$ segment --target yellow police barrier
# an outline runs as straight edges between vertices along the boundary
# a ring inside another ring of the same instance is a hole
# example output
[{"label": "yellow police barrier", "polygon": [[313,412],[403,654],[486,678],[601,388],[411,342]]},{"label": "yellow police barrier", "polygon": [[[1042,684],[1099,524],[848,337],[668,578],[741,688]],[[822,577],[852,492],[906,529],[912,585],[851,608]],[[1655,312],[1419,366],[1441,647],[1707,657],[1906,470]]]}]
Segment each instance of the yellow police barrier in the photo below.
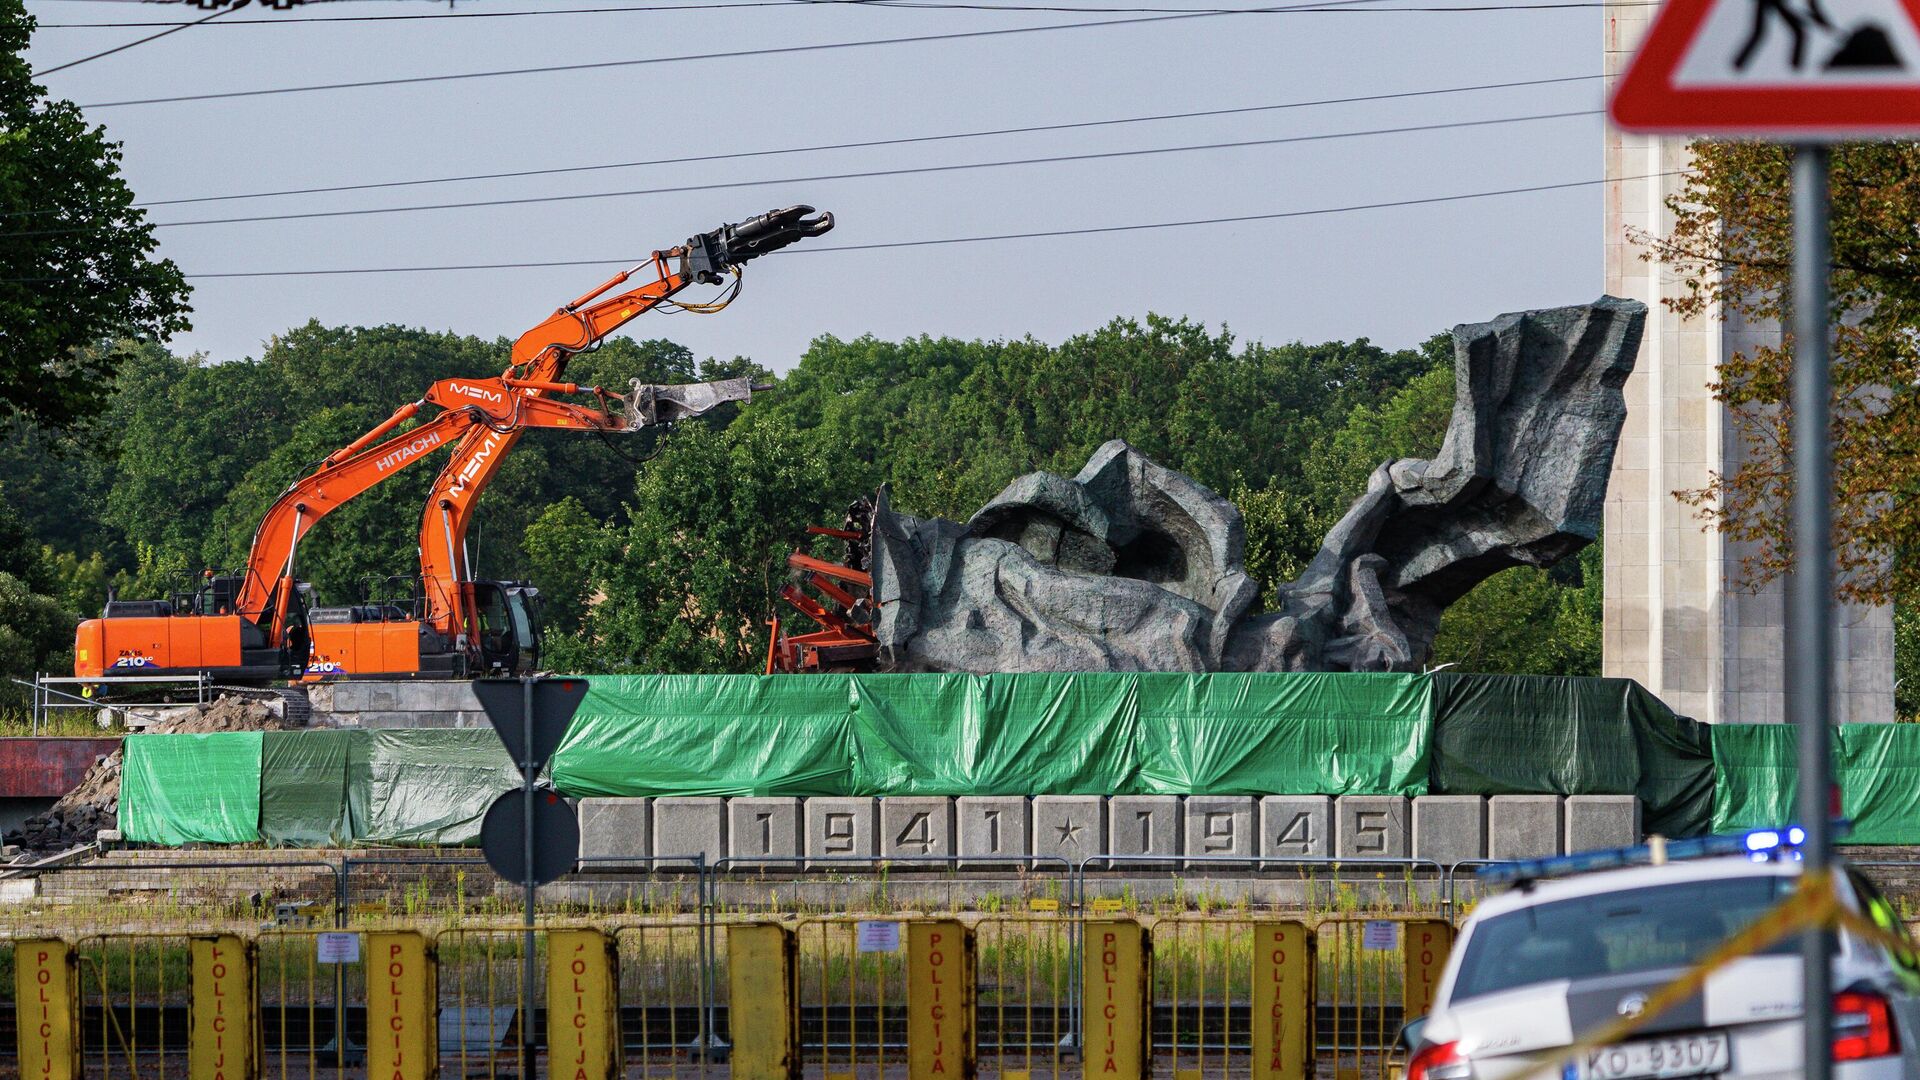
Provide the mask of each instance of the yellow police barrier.
[{"label": "yellow police barrier", "polygon": [[608,1080],[622,1076],[618,1007],[618,961],[613,939],[596,929],[555,929],[548,932],[546,1003],[549,1076],[552,1080]]},{"label": "yellow police barrier", "polygon": [[908,924],[908,1080],[965,1080],[975,1072],[974,1019],[975,995],[974,962],[974,935],[957,920],[916,921]]},{"label": "yellow police barrier", "polygon": [[797,937],[792,930],[776,924],[743,924],[727,927],[728,975],[731,1025],[731,1074],[734,1080],[802,1080],[798,1014],[799,993]]},{"label": "yellow police barrier", "polygon": [[81,1071],[81,1042],[79,1036],[79,983],[74,952],[65,942],[47,939],[17,941],[14,946],[16,1027],[21,1080],[77,1080]]},{"label": "yellow police barrier", "polygon": [[1316,950],[1314,938],[1305,925],[1290,921],[1260,921],[1255,923],[1251,1022],[1252,1080],[1305,1080],[1313,1075],[1316,1051],[1314,1043]]},{"label": "yellow police barrier", "polygon": [[439,931],[434,937],[437,989],[442,1024],[448,1025],[446,1055],[459,1076],[468,1077],[481,1073],[491,1077],[520,1066],[520,1016],[534,1007],[522,999],[521,959],[525,935],[522,929],[466,925]]},{"label": "yellow police barrier", "polygon": [[438,1074],[439,1040],[437,1025],[437,976],[434,951],[423,934],[413,931],[386,931],[366,933],[363,960],[366,966],[367,1020],[367,1080],[430,1080]]},{"label": "yellow police barrier", "polygon": [[1151,940],[1145,928],[1135,921],[1090,921],[1084,924],[1082,986],[1085,1074],[1100,1080],[1146,1080],[1151,1076],[1152,1060],[1150,1017]]},{"label": "yellow police barrier", "polygon": [[1321,1065],[1339,1080],[1390,1076],[1400,1016],[1411,1005],[1424,1012],[1446,956],[1446,946],[1431,947],[1445,925],[1430,919],[1377,914],[1336,915],[1315,923],[1317,996],[1329,1015],[1314,1033]]},{"label": "yellow police barrier", "polygon": [[254,944],[232,934],[193,937],[189,943],[191,990],[189,1009],[188,1077],[192,1080],[253,1080],[258,1075],[260,1034],[257,1018],[257,991],[254,975]]},{"label": "yellow police barrier", "polygon": [[1073,1043],[1073,1000],[1079,977],[1074,965],[1077,921],[1038,913],[1030,916],[986,917],[975,923],[975,981],[974,1042],[978,1073],[1007,1080],[1058,1080],[1078,1071],[1070,1056]]},{"label": "yellow police barrier", "polygon": [[258,1071],[279,1080],[321,1080],[342,1075],[343,1065],[330,1047],[335,1032],[343,1028],[349,1003],[371,1002],[372,980],[366,977],[361,934],[277,927],[263,930],[253,939],[254,980],[257,988],[256,1009],[262,1031]]},{"label": "yellow police barrier", "polygon": [[1454,928],[1450,922],[1435,919],[1407,920],[1403,925],[1402,947],[1403,951],[1402,994],[1403,1016],[1409,1020],[1424,1015],[1430,1011],[1453,942]]},{"label": "yellow police barrier", "polygon": [[706,924],[668,919],[625,922],[614,930],[617,956],[618,1006],[630,1018],[620,1033],[624,1067],[639,1080],[676,1080],[684,1076],[703,1077],[707,1072],[707,1055],[685,1053],[688,1046],[710,1046],[718,1036],[709,1029],[714,1020],[706,999],[710,989],[718,1007],[725,992],[724,958],[710,956]]},{"label": "yellow police barrier", "polygon": [[889,1069],[906,1062],[909,1017],[907,945],[909,920],[894,918],[830,917],[802,920],[795,925],[799,954],[799,1006],[804,1016],[819,1016],[820,1042],[808,1039],[802,1049],[808,1053],[802,1064],[811,1072],[817,1066],[825,1080],[887,1080]]}]

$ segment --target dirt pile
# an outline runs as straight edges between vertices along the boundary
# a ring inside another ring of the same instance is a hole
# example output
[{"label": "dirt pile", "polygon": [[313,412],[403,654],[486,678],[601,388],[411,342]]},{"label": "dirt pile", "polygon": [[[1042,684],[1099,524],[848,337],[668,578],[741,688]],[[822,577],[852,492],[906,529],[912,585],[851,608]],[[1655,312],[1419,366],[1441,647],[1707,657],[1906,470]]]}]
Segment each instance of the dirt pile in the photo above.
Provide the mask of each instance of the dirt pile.
[{"label": "dirt pile", "polygon": [[[18,836],[8,838],[35,852],[61,851],[95,840],[99,831],[116,828],[122,769],[122,750],[100,757],[78,785],[45,813],[25,821]],[[145,729],[149,734],[198,734],[241,731],[278,731],[296,727],[283,719],[284,704],[225,695],[208,705],[184,711]]]}]

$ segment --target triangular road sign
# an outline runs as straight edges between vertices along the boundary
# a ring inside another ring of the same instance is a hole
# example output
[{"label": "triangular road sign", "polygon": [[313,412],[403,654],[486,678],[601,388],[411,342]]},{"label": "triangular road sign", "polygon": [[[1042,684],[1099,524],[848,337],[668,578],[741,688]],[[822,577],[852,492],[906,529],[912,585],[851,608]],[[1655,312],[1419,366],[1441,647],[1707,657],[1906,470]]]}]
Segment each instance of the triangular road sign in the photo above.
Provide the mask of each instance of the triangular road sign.
[{"label": "triangular road sign", "polygon": [[1802,140],[1920,135],[1920,0],[1669,0],[1661,7],[1611,99],[1610,112],[1615,125],[1631,131],[1775,137]]},{"label": "triangular road sign", "polygon": [[[533,682],[532,739],[531,756],[533,771],[529,781],[542,770],[563,740],[575,713],[585,698],[587,683],[581,678],[542,678]],[[490,678],[473,681],[472,688],[488,718],[517,766],[527,759],[526,726],[523,717],[524,689],[522,679]]]}]

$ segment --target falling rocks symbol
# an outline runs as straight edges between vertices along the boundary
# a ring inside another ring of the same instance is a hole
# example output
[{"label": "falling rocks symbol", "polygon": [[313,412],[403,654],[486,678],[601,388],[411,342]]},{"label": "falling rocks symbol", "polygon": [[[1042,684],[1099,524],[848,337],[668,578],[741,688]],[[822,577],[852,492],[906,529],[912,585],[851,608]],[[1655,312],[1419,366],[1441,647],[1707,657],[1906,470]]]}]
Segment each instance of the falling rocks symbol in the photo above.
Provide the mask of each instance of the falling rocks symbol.
[{"label": "falling rocks symbol", "polygon": [[1842,46],[1824,64],[1826,70],[1847,69],[1897,69],[1904,66],[1895,51],[1886,31],[1880,26],[1868,23],[1852,31]]},{"label": "falling rocks symbol", "polygon": [[[535,789],[533,824],[533,880],[536,885],[545,885],[569,874],[576,864],[580,838],[577,816],[571,804],[555,791],[543,786]],[[524,789],[517,788],[501,794],[488,809],[482,821],[480,840],[487,864],[506,882],[526,881],[524,830]]]}]

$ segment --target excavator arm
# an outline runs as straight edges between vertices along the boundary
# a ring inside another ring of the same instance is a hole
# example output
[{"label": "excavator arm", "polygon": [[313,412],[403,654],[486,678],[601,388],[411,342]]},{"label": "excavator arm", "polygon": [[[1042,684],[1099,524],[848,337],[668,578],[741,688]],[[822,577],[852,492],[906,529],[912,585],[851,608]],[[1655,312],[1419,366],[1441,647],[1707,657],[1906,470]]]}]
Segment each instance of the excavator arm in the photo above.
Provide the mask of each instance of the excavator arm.
[{"label": "excavator arm", "polygon": [[[444,379],[295,482],[272,504],[255,532],[246,569],[237,578],[212,576],[192,611],[175,612],[170,601],[109,601],[100,619],[84,620],[76,630],[75,674],[82,677],[136,677],[142,674],[217,671],[230,678],[259,678],[306,668],[306,637],[295,633],[295,561],[300,541],[321,519],[383,480],[448,444],[455,454],[437,478],[421,531],[423,569],[444,585],[437,626],[451,640],[465,640],[465,611],[458,586],[465,572],[464,534],[472,502],[497,471],[501,457],[527,427],[626,432],[704,412],[725,401],[746,400],[752,389],[744,380],[676,387],[634,384],[625,395],[584,388],[598,399],[591,407],[553,400],[551,395],[583,393],[583,388],[559,381],[572,354],[592,347],[628,320],[670,299],[690,283],[714,283],[738,274],[744,262],[832,228],[832,217],[798,205],[696,236],[617,276],[563,308],[515,342],[510,368],[498,379]],[[653,280],[611,296],[605,295],[649,267]],[[682,305],[691,311],[716,310],[721,305]]]},{"label": "excavator arm", "polygon": [[[519,394],[526,387],[506,379],[473,380],[451,379],[435,383],[421,400],[407,404],[361,438],[327,458],[316,471],[291,485],[269,508],[256,531],[245,575],[237,594],[235,611],[268,627],[270,640],[283,641],[293,588],[295,558],[300,538],[329,513],[444,445],[453,444],[470,430],[513,432],[530,427],[611,431],[635,430],[649,422],[654,406],[637,391],[625,398],[605,399],[600,409]],[[429,419],[396,435],[390,433],[431,404],[441,410]],[[577,386],[542,384],[543,389],[577,393]]]},{"label": "excavator arm", "polygon": [[[833,216],[799,204],[689,238],[682,246],[653,253],[650,260],[621,273],[563,307],[516,340],[506,379],[536,401],[562,376],[572,355],[592,348],[632,319],[670,300],[691,283],[717,283],[737,274],[746,262],[833,228]],[[424,621],[449,639],[471,639],[476,632],[466,538],[476,502],[498,471],[520,433],[487,429],[466,432],[436,479],[424,509],[420,532],[421,577],[426,608]],[[724,402],[748,400],[751,389],[743,379],[719,383],[650,387],[632,383],[636,411],[647,411],[649,426],[703,413]],[[653,279],[610,296],[606,295],[649,269]],[[722,305],[684,305],[690,311],[713,311]]]}]

